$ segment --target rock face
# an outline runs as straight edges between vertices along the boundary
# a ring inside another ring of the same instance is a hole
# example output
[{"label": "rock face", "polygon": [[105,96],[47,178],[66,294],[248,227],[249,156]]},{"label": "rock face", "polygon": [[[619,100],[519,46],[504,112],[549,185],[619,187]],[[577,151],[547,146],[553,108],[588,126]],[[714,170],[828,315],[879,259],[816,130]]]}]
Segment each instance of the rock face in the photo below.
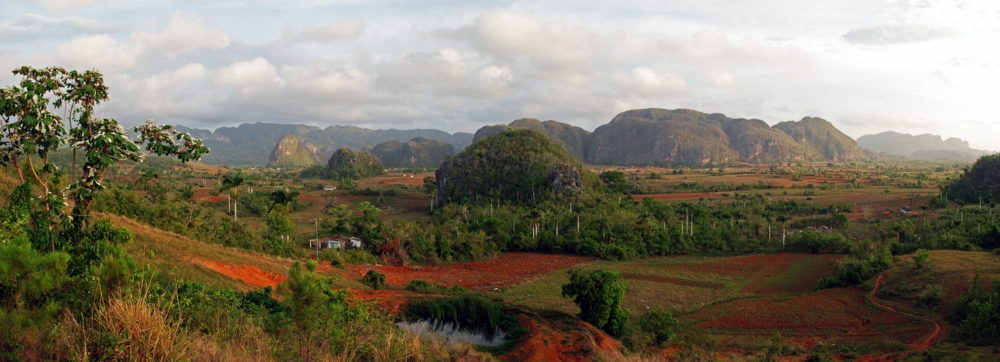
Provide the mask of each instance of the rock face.
[{"label": "rock face", "polygon": [[950,183],[943,191],[943,196],[950,200],[961,200],[970,204],[984,203],[988,205],[996,202],[1000,202],[1000,154],[981,156],[972,166],[964,171],[962,176]]},{"label": "rock face", "polygon": [[492,135],[512,129],[528,129],[538,131],[548,136],[566,148],[570,153],[580,160],[584,159],[591,132],[575,126],[551,120],[542,122],[536,119],[528,118],[524,118],[513,121],[508,125],[502,125],[486,126],[477,131],[473,139],[474,142]]},{"label": "rock face", "polygon": [[606,125],[597,128],[590,137],[585,159],[588,163],[608,165],[679,165],[698,166],[738,161],[767,163],[788,161],[809,160],[847,161],[864,157],[864,153],[851,138],[842,133],[825,120],[807,117],[798,122],[783,122],[771,128],[762,120],[748,119],[733,119],[720,114],[708,114],[691,110],[642,109],[623,112]]},{"label": "rock face", "polygon": [[348,148],[341,148],[334,152],[331,156],[327,164],[329,168],[332,179],[358,179],[376,176],[385,174],[384,166],[380,160],[369,153],[361,151],[354,151]]},{"label": "rock face", "polygon": [[307,167],[321,162],[317,156],[315,150],[304,144],[300,143],[295,135],[289,134],[281,138],[276,144],[270,155],[268,163],[268,167]]},{"label": "rock face", "polygon": [[990,154],[990,151],[974,149],[970,147],[968,142],[957,138],[942,139],[941,136],[928,134],[914,135],[889,131],[871,135],[866,135],[857,139],[860,147],[878,152],[885,152],[914,159],[939,159],[972,161],[983,155]]},{"label": "rock face", "polygon": [[403,143],[396,141],[390,141],[376,145],[372,148],[371,153],[382,161],[385,167],[437,167],[450,156],[455,155],[454,146],[440,141],[417,137]]},{"label": "rock face", "polygon": [[483,199],[498,199],[520,203],[531,203],[558,197],[566,197],[584,192],[597,183],[597,178],[584,168],[583,164],[559,144],[541,132],[524,129],[517,129],[498,133],[475,142],[453,158],[442,163],[436,172],[437,186],[437,202],[442,204],[452,201]]},{"label": "rock face", "polygon": [[788,134],[796,141],[804,145],[809,151],[808,158],[813,159],[844,162],[865,158],[864,153],[856,141],[841,132],[829,122],[821,118],[811,117],[806,117],[797,122],[791,121],[778,123],[773,127]]}]

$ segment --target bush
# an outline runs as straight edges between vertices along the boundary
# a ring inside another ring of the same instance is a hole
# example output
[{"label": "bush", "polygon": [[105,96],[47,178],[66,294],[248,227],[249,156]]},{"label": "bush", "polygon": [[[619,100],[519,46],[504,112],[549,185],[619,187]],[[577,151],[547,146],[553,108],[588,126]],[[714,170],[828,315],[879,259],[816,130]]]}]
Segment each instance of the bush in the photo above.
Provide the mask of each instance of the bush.
[{"label": "bush", "polygon": [[638,325],[643,332],[649,333],[653,334],[657,345],[661,345],[665,342],[673,338],[674,334],[673,328],[680,323],[668,310],[662,309],[655,309],[640,317],[638,321]]},{"label": "bush", "polygon": [[944,292],[942,286],[935,284],[928,284],[920,293],[918,297],[914,302],[915,307],[926,308],[935,307],[941,304],[944,297]]},{"label": "bush", "polygon": [[386,278],[385,274],[380,273],[374,270],[369,270],[362,279],[362,283],[376,290],[380,289],[384,287]]},{"label": "bush", "polygon": [[451,288],[441,285],[436,285],[426,281],[417,279],[410,282],[405,288],[405,290],[423,294],[462,294],[467,292],[467,290],[457,285],[452,286]]},{"label": "bush", "polygon": [[915,255],[913,256],[913,260],[915,263],[917,268],[922,268],[929,260],[929,252],[925,249],[922,248],[917,250]]},{"label": "bush", "polygon": [[567,297],[572,297],[581,310],[578,316],[583,320],[605,331],[616,338],[625,334],[629,313],[622,305],[625,292],[625,287],[621,280],[621,274],[613,271],[599,270],[586,274],[579,270],[571,269],[569,272],[570,282],[562,286],[562,296]]},{"label": "bush", "polygon": [[891,252],[886,247],[879,247],[873,250],[861,247],[863,251],[860,255],[856,255],[842,259],[835,264],[833,274],[820,280],[819,284],[821,288],[833,288],[857,285],[877,275],[881,272],[889,268],[893,263]]}]

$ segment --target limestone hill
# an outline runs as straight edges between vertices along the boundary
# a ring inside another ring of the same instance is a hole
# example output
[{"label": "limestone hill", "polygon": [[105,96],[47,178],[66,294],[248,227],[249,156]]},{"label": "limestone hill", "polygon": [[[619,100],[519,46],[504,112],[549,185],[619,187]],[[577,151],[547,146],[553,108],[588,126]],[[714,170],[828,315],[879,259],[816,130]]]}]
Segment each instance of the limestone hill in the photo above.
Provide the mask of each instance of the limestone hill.
[{"label": "limestone hill", "polygon": [[551,120],[542,122],[536,119],[528,118],[522,118],[514,121],[507,125],[486,126],[477,131],[473,139],[474,142],[492,135],[512,129],[528,129],[537,131],[545,134],[566,148],[572,155],[581,160],[585,158],[585,153],[588,145],[591,132],[575,126]]},{"label": "limestone hill", "polygon": [[807,117],[797,122],[789,121],[770,127],[763,121],[752,119],[733,119],[721,114],[708,114],[691,110],[642,109],[624,112],[615,117],[609,124],[597,128],[591,137],[585,160],[589,163],[612,165],[686,165],[697,166],[739,161],[766,163],[805,160],[848,161],[865,157],[865,153],[856,142],[823,119]]},{"label": "limestone hill", "polygon": [[385,167],[437,167],[450,156],[455,155],[455,149],[453,145],[440,141],[417,137],[403,143],[396,141],[391,141],[375,145],[370,152],[381,161]]},{"label": "limestone hill", "polygon": [[276,144],[272,152],[268,162],[268,167],[307,167],[312,165],[321,163],[320,159],[317,157],[315,148],[300,143],[295,135],[290,134],[281,138]]},{"label": "limestone hill", "polygon": [[562,146],[541,132],[524,129],[517,129],[496,134],[479,140],[442,165],[436,172],[438,203],[463,200],[490,199],[496,198],[513,202],[530,203],[552,198],[578,195],[596,184],[596,178],[574,157]]},{"label": "limestone hill", "polygon": [[341,148],[332,154],[327,164],[330,175],[333,179],[358,179],[381,175],[385,174],[384,166],[380,160],[369,153],[361,151],[354,151],[348,148]]},{"label": "limestone hill", "polygon": [[861,147],[878,152],[885,152],[914,159],[927,159],[934,160],[938,159],[968,161],[972,161],[979,157],[990,153],[989,151],[973,149],[968,142],[957,138],[942,139],[941,136],[929,134],[914,135],[888,131],[877,134],[861,136],[857,141]]}]

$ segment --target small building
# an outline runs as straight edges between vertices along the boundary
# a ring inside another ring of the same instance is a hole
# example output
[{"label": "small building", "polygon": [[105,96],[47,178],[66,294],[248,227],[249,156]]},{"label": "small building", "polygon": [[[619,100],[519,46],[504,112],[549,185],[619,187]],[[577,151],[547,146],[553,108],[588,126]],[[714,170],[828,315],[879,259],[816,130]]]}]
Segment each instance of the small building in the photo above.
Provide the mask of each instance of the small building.
[{"label": "small building", "polygon": [[900,211],[903,215],[907,215],[911,213],[912,211],[912,209],[908,206],[904,206],[902,207],[901,207]]},{"label": "small building", "polygon": [[334,185],[324,185],[323,188],[324,191],[332,191],[336,190],[336,186]]},{"label": "small building", "polygon": [[337,235],[338,236],[333,236],[316,239],[310,239],[310,246],[314,249],[337,249],[362,248],[362,242],[359,238],[353,237],[349,237]]}]

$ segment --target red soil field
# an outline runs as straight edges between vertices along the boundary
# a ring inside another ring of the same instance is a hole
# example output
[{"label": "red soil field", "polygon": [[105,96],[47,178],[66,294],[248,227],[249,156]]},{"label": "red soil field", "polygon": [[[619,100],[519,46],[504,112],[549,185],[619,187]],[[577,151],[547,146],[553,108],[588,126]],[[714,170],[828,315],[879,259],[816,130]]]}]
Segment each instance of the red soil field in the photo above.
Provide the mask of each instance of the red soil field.
[{"label": "red soil field", "polygon": [[418,279],[447,286],[455,285],[474,290],[488,290],[517,283],[529,278],[544,274],[556,270],[564,269],[595,260],[591,258],[575,256],[520,253],[504,253],[499,257],[489,260],[435,267],[425,266],[372,266],[352,265],[348,267],[354,271],[357,278],[361,278],[368,270],[373,269],[386,275],[386,283],[391,286],[404,286],[413,280]]},{"label": "red soil field", "polygon": [[524,341],[513,351],[500,357],[501,360],[514,361],[593,361],[595,350],[610,352],[618,352],[623,348],[620,343],[586,322],[579,321],[570,329],[557,325],[551,326],[539,324],[535,319],[521,313],[518,317],[519,324],[528,331]]},{"label": "red soil field", "polygon": [[189,260],[196,265],[204,267],[231,278],[242,281],[247,284],[257,287],[263,287],[270,286],[274,288],[286,279],[286,276],[268,272],[250,266],[242,265],[228,265],[214,261],[203,259],[196,257],[191,257]]}]

